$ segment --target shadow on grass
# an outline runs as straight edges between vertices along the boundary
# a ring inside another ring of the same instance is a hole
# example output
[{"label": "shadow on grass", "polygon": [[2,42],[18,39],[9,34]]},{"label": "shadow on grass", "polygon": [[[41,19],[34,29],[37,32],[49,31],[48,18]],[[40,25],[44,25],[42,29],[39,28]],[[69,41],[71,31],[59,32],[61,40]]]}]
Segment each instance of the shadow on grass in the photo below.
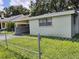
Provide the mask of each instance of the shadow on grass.
[{"label": "shadow on grass", "polygon": [[[72,38],[65,38],[52,36],[41,36],[41,38],[45,38],[55,40],[67,41],[78,42],[79,42],[79,34],[76,35]],[[26,36],[33,37],[37,37],[37,35],[28,35]]]}]

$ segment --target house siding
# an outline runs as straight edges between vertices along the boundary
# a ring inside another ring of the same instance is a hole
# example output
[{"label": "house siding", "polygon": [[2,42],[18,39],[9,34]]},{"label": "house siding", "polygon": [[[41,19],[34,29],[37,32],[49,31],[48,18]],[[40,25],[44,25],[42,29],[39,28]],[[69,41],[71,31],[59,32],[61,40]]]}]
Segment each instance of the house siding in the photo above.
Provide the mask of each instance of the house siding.
[{"label": "house siding", "polygon": [[76,22],[75,29],[75,33],[78,34],[79,32],[79,13],[76,18]]},{"label": "house siding", "polygon": [[71,38],[72,37],[71,32],[72,31],[71,28],[71,15],[62,15],[64,16],[60,16],[52,17],[52,25],[50,26],[39,26],[39,20],[38,19],[34,20],[31,20],[29,21],[30,25],[30,34],[33,35],[37,35],[39,31],[41,35],[49,36],[53,36],[62,37]]},{"label": "house siding", "polygon": [[[75,32],[76,20],[72,14],[71,19],[72,19],[71,22],[71,36],[74,36],[76,32]],[[75,19],[75,23],[74,25],[74,21]]]}]

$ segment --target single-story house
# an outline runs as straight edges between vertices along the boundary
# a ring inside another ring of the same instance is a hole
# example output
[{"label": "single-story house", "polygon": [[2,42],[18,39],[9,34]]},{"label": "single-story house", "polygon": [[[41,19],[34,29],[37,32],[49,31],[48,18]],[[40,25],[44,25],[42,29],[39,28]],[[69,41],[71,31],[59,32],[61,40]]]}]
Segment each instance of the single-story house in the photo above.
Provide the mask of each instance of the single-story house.
[{"label": "single-story house", "polygon": [[37,35],[39,32],[41,35],[48,36],[55,36],[59,37],[72,38],[74,35],[79,33],[79,16],[78,11],[72,10],[68,10],[70,11],[66,11],[60,12],[50,13],[42,15],[31,17],[27,17],[27,16],[16,20],[12,20],[15,22],[15,30],[16,34],[25,34],[26,33],[32,35]]},{"label": "single-story house", "polygon": [[1,16],[0,21],[0,29],[2,29],[7,28],[7,24],[8,22],[12,22],[12,20],[20,19],[20,18],[25,16],[22,15],[16,15],[18,16],[13,16],[5,18],[3,15],[3,19]]}]

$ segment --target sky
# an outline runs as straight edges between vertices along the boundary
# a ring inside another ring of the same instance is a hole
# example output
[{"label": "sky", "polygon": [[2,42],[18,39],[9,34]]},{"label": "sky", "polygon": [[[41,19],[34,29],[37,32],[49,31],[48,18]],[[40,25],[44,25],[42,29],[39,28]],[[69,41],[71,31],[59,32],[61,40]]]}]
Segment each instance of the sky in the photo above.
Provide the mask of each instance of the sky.
[{"label": "sky", "polygon": [[[14,6],[16,6],[21,5],[26,8],[29,8],[30,2],[30,0],[0,0],[0,8],[1,12],[5,7]],[[36,1],[34,0],[33,0],[34,2]]]}]

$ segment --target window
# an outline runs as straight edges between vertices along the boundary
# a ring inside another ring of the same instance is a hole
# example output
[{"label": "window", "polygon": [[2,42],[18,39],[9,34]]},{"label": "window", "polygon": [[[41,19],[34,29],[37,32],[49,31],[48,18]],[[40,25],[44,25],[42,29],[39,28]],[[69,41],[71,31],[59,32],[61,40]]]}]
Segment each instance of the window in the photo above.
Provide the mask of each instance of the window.
[{"label": "window", "polygon": [[39,19],[39,26],[51,26],[52,24],[52,18],[42,18],[44,19]]}]

